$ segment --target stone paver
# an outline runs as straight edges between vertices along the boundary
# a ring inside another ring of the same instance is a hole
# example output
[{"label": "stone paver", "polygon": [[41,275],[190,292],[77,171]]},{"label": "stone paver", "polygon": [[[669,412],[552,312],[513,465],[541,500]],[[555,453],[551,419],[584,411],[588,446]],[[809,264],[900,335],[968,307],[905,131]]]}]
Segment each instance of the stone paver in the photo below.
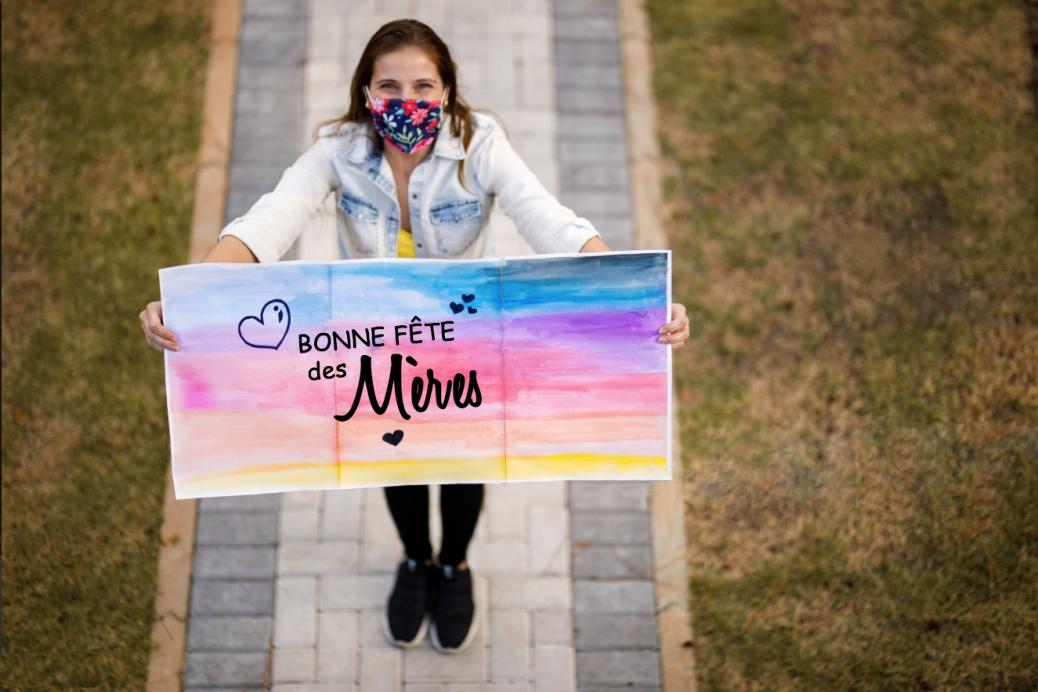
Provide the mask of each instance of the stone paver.
[{"label": "stone paver", "polygon": [[[469,554],[476,581],[481,635],[466,652],[446,658],[427,644],[403,651],[389,645],[382,634],[381,611],[403,551],[380,489],[303,492],[200,501],[185,681],[186,689],[489,691],[604,689],[658,689],[660,683],[653,594],[647,483],[574,482],[488,485],[485,505]],[[429,23],[451,47],[460,72],[460,91],[474,107],[490,109],[502,118],[518,153],[558,199],[595,223],[613,248],[631,249],[632,235],[615,2],[600,0],[359,0],[245,0],[226,220],[244,213],[311,141],[315,124],[343,113],[351,73],[369,36],[384,22],[408,15]],[[334,197],[330,195],[312,227],[302,234],[285,259],[336,258]],[[526,254],[533,252],[496,204],[483,255]],[[438,489],[433,485],[430,498],[432,545],[439,543]]]}]

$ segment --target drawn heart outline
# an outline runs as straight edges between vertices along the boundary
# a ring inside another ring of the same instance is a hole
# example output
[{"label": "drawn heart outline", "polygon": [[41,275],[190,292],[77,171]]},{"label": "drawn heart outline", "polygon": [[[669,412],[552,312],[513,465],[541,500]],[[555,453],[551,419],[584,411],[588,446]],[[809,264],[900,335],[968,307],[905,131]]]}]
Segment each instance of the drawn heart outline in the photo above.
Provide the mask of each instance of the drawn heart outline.
[{"label": "drawn heart outline", "polygon": [[[250,315],[243,317],[238,324],[238,334],[242,341],[247,345],[254,348],[266,348],[277,350],[287,336],[291,322],[291,314],[287,303],[280,299],[273,299],[266,302],[263,306],[258,317]],[[277,323],[283,323],[284,327],[275,344],[271,335],[277,333],[273,315],[277,316]],[[250,326],[252,340],[246,338],[243,329]],[[272,311],[271,320],[269,327],[267,321],[267,311],[269,307]],[[252,326],[250,321],[256,322],[260,327]],[[256,333],[257,329],[264,330]]]},{"label": "drawn heart outline", "polygon": [[462,294],[461,299],[466,303],[472,302],[474,300],[475,296],[474,294]]},{"label": "drawn heart outline", "polygon": [[453,313],[457,314],[463,311],[465,306],[461,304],[451,301],[450,303],[450,307]]},{"label": "drawn heart outline", "polygon": [[387,433],[383,434],[382,439],[385,442],[391,445],[396,446],[400,443],[403,438],[404,434],[402,430],[398,429],[391,433]]}]

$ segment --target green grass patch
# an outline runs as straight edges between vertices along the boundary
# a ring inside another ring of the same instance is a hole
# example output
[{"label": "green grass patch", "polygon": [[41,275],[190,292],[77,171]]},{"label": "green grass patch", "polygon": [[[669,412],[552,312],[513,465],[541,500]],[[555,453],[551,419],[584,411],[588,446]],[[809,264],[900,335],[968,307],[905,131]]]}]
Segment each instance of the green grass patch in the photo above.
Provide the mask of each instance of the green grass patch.
[{"label": "green grass patch", "polygon": [[667,227],[675,254],[675,296],[687,304],[694,324],[690,346],[676,353],[676,391],[681,400],[692,611],[698,676],[702,689],[1033,689],[1038,680],[1038,415],[1038,122],[1031,97],[1025,9],[1021,3],[876,1],[805,3],[788,0],[650,1],[656,93],[660,111]]},{"label": "green grass patch", "polygon": [[146,347],[136,317],[147,301],[158,298],[157,268],[186,262],[208,43],[208,2],[169,3],[103,2],[4,2],[2,9],[3,235],[3,514],[3,647],[0,653],[0,687],[142,689],[146,677],[165,476],[169,458],[161,357]]}]

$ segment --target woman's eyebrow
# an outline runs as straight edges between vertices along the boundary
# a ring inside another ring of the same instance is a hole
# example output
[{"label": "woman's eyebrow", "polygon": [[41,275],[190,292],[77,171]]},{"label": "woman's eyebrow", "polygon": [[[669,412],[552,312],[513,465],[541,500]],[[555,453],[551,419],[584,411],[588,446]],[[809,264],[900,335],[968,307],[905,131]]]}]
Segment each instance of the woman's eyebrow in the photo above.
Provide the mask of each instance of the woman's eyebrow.
[{"label": "woman's eyebrow", "polygon": [[[387,78],[377,80],[376,84],[384,84],[389,83],[396,84],[398,80]],[[437,81],[433,78],[421,78],[414,81],[415,85],[416,84],[424,82],[434,83]]]}]

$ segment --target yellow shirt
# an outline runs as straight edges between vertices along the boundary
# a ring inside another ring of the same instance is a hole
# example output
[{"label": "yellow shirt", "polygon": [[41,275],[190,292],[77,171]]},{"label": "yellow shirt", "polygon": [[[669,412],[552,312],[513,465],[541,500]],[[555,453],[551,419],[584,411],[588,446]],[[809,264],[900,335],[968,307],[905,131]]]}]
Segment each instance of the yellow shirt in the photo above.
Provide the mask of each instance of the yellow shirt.
[{"label": "yellow shirt", "polygon": [[408,229],[401,228],[398,237],[397,249],[398,257],[405,257],[416,258],[412,234]]}]

